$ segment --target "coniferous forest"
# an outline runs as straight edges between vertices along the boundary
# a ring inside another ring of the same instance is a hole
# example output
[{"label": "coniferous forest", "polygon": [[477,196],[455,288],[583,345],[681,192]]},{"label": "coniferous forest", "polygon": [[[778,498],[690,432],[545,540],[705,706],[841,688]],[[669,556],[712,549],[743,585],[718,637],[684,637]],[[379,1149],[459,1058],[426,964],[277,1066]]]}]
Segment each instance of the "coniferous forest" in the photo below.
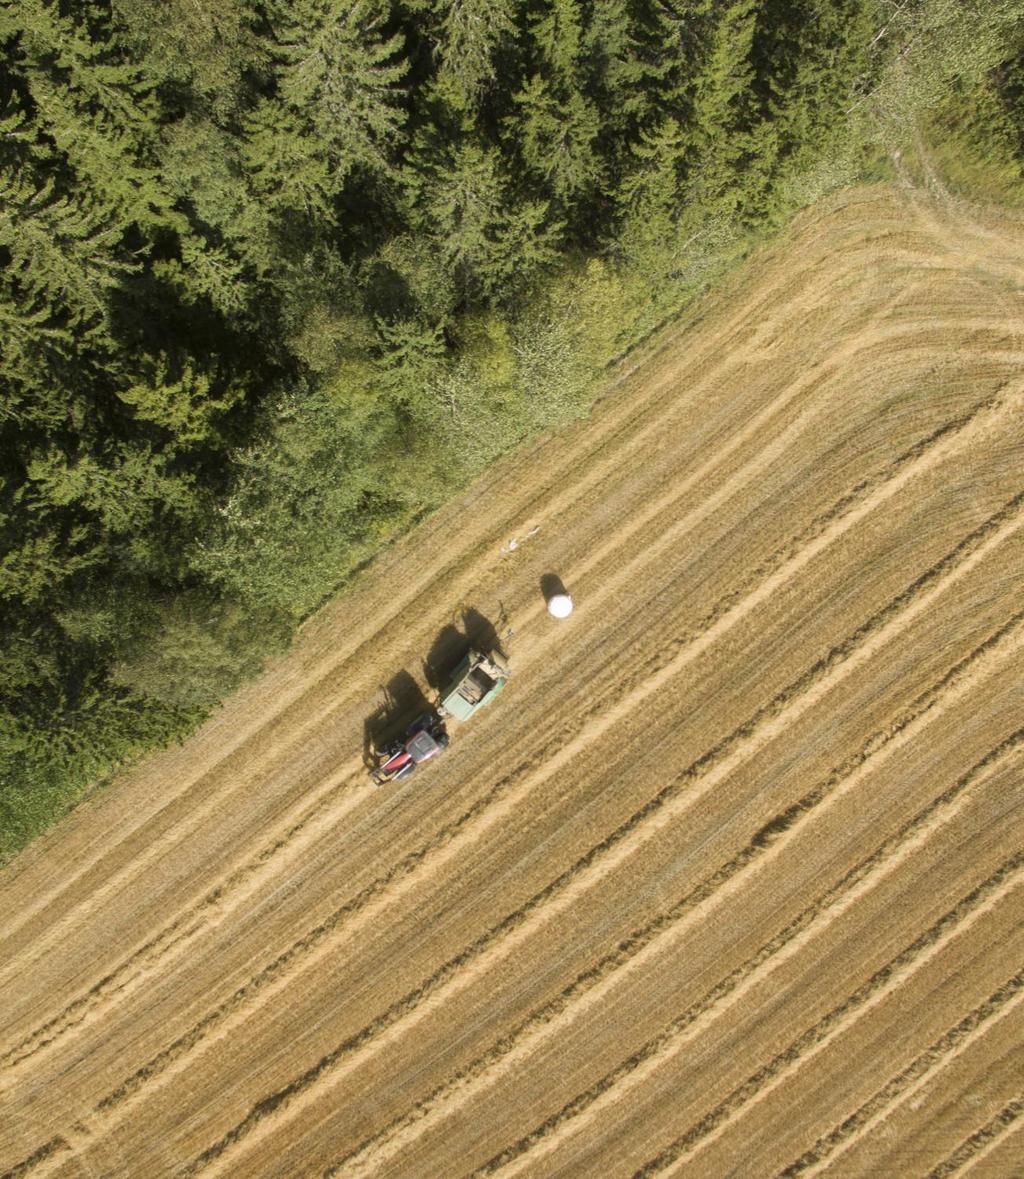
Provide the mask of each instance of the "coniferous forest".
[{"label": "coniferous forest", "polygon": [[885,175],[887,146],[912,132],[934,137],[998,199],[1022,203],[1024,61],[1020,2],[950,0],[202,0],[2,0],[0,107],[0,628],[0,856],[16,849],[121,760],[185,733],[383,543],[519,441],[584,410],[608,363],[657,327],[801,206],[841,184]]}]

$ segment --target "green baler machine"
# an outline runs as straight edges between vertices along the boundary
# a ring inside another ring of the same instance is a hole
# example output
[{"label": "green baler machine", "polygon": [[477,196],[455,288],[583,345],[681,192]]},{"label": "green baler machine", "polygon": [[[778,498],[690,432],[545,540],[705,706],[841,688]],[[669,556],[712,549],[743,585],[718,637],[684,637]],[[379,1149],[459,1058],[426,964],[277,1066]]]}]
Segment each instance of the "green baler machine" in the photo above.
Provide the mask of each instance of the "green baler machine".
[{"label": "green baler machine", "polygon": [[448,686],[441,693],[439,710],[442,716],[451,716],[463,721],[470,719],[477,711],[499,695],[504,688],[509,676],[508,669],[498,660],[471,649],[454,671]]}]

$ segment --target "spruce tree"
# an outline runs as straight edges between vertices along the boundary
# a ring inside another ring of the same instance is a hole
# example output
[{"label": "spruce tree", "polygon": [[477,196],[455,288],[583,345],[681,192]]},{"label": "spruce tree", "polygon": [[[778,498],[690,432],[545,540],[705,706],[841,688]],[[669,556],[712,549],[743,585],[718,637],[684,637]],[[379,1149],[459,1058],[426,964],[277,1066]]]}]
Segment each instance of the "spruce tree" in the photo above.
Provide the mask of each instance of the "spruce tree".
[{"label": "spruce tree", "polygon": [[524,0],[437,0],[434,8],[437,18],[436,47],[438,89],[444,100],[460,111],[473,112],[477,110],[483,91],[496,82],[496,56],[500,46],[510,44],[518,33],[517,19]]},{"label": "spruce tree", "polygon": [[380,171],[388,169],[393,144],[403,121],[401,84],[406,72],[401,35],[385,33],[382,8],[371,0],[292,0],[274,8],[277,68],[277,92],[282,108],[291,118],[281,128],[282,137],[296,140],[296,150],[283,153],[293,157],[306,154],[323,161],[332,191],[338,191],[353,168]]}]

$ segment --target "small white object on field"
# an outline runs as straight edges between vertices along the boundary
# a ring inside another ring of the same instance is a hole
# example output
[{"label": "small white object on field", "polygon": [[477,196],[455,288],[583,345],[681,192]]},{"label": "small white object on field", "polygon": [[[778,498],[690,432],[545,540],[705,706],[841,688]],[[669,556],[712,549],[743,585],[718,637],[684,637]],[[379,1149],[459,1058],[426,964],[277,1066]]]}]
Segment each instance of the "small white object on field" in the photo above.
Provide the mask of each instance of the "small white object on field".
[{"label": "small white object on field", "polygon": [[527,540],[531,539],[539,533],[542,526],[538,524],[531,529],[522,539],[515,537],[511,538],[507,543],[502,545],[499,551],[501,556],[505,556],[516,551]]},{"label": "small white object on field", "polygon": [[573,602],[570,594],[556,594],[551,597],[547,604],[548,610],[553,617],[561,619],[569,616],[573,610]]}]

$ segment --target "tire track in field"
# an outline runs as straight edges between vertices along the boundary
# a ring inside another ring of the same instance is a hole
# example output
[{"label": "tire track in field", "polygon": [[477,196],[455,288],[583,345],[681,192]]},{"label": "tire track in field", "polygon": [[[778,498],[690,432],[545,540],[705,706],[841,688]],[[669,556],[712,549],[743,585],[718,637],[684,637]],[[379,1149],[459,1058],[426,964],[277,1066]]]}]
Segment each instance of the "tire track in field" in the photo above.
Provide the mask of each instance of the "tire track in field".
[{"label": "tire track in field", "polygon": [[1002,771],[1006,759],[1020,752],[1024,739],[1024,730],[1019,730],[994,749],[921,812],[791,921],[786,927],[669,1024],[661,1033],[518,1141],[496,1155],[474,1173],[477,1177],[501,1171],[516,1175],[536,1162],[539,1154],[547,1154],[597,1120],[604,1110],[625,1098],[624,1088],[634,1089],[711,1023],[739,1004],[776,969],[802,949],[914,854],[927,840],[965,809],[969,802],[967,792]]},{"label": "tire track in field", "polygon": [[927,1179],[946,1179],[967,1167],[972,1167],[979,1162],[993,1149],[998,1146],[1007,1133],[1012,1130],[1024,1114],[1024,1095],[1018,1095],[982,1127],[963,1142],[957,1150],[929,1173]]},{"label": "tire track in field", "polygon": [[[1024,881],[1024,852],[1019,852],[1004,862],[995,872],[836,1007],[751,1076],[701,1120],[635,1171],[635,1179],[646,1179],[693,1156],[751,1106],[765,1098],[771,1091],[901,986],[920,969],[941,954],[948,944],[987,916]],[[1024,1002],[1024,970],[1009,978],[984,1004],[982,1009]],[[950,1048],[959,1050],[971,1029],[963,1027],[964,1020],[953,1033]]]},{"label": "tire track in field", "polygon": [[[330,918],[311,930],[225,1001],[105,1097],[97,1108],[105,1111],[119,1105],[145,1084],[180,1060],[230,1018],[244,1019],[249,1014],[242,1010],[260,991],[285,979],[290,967],[312,951],[322,947],[345,920],[363,912],[393,884],[407,879],[429,858],[445,851],[476,820],[480,819],[523,773],[529,773],[534,762],[522,763],[452,823],[443,828],[434,839],[413,852],[339,908]],[[665,645],[646,666],[642,666],[627,687],[639,685],[646,695],[660,687],[650,679],[660,665],[662,675],[695,642],[708,646],[731,612],[739,618],[766,596],[760,570],[755,572],[763,590],[750,596],[751,605],[744,609],[741,593],[726,599],[717,611],[717,616],[702,623],[695,634]],[[987,429],[985,413],[1000,401],[998,394],[965,418],[947,424],[900,456],[886,473],[897,472],[896,478],[907,475],[907,468],[920,461],[935,462],[935,452],[949,437],[980,423]],[[863,496],[864,486],[860,485],[820,518],[807,533],[782,551],[781,557],[791,561],[807,551],[807,535],[818,539]],[[967,538],[947,559],[951,564],[985,541],[988,528],[997,528],[1024,498],[1024,492],[987,525]],[[556,771],[555,760],[575,757],[575,749],[566,747],[567,733],[558,733],[539,754],[548,775]],[[597,695],[592,708],[575,719],[585,726],[592,713],[599,713],[608,700]],[[623,686],[620,679],[610,686],[610,697],[621,701]],[[588,745],[594,736],[587,731],[580,738],[578,723],[574,734],[577,744]],[[882,483],[881,492],[892,483]],[[682,789],[678,783],[670,792]]]},{"label": "tire track in field", "polygon": [[[82,1023],[86,1012],[135,991],[149,979],[155,966],[166,970],[168,955],[181,956],[201,933],[232,913],[258,889],[263,879],[282,869],[286,864],[268,862],[287,848],[290,863],[363,800],[348,798],[336,803],[332,798],[339,786],[362,783],[361,763],[352,758],[319,790],[312,804],[305,798],[286,817],[284,835],[278,834],[257,857],[234,871],[199,901],[64,1008],[0,1056],[0,1065],[13,1068]],[[729,477],[726,483],[689,513],[661,529],[657,539],[620,567],[615,575],[588,597],[591,609],[632,577],[640,565],[654,561],[658,553],[674,544],[752,480],[763,466],[779,456],[827,406],[815,404],[788,426],[782,434]],[[699,485],[736,450],[754,438],[804,390],[838,369],[862,350],[859,340],[790,386],[691,475],[646,507],[630,533],[669,510],[694,487]],[[622,547],[618,534],[592,551],[576,571],[576,581]],[[902,291],[874,317],[882,320],[903,297]],[[316,716],[309,725],[321,725],[324,717]],[[527,613],[532,617],[542,610],[538,605]],[[906,325],[900,325],[899,335],[908,334]]]},{"label": "tire track in field", "polygon": [[[1024,998],[1024,994],[1003,986],[982,1004],[971,1011],[888,1082],[872,1097],[795,1161],[779,1172],[779,1179],[795,1179],[797,1175],[821,1173],[837,1150],[842,1153],[885,1119],[891,1108],[916,1091],[954,1056],[988,1033],[997,1021],[1012,1012]],[[1001,1123],[999,1115],[963,1144],[931,1175],[949,1174],[963,1166],[969,1156],[983,1147],[993,1145],[999,1131],[1008,1129],[1014,1118]],[[942,1171],[955,1159],[952,1170]],[[985,1133],[991,1127],[998,1133]],[[973,1143],[980,1134],[983,1139]]]},{"label": "tire track in field", "polygon": [[[355,1035],[347,1038],[291,1082],[253,1105],[246,1117],[182,1171],[183,1175],[197,1174],[258,1128],[263,1137],[267,1117],[289,1107],[298,1098],[310,1101],[310,1090],[337,1071],[343,1060],[347,1070],[370,1041],[394,1039],[393,1024],[417,1022],[439,1005],[445,992],[468,986],[498,958],[566,908],[605,873],[625,861],[662,828],[679,817],[715,785],[822,698],[944,592],[1020,526],[1018,507],[1023,496],[1018,496],[853,633],[725,739],[670,782],[615,831],[516,911],[490,930]],[[770,578],[756,597],[763,601],[775,587]],[[984,414],[979,429],[988,430],[996,423]],[[894,492],[883,489],[872,498],[883,502]],[[701,787],[680,798],[686,785]],[[863,505],[848,514],[848,518],[863,514]],[[829,531],[837,535],[846,529],[834,524]],[[900,476],[885,486],[901,482]]]},{"label": "tire track in field", "polygon": [[[424,1098],[410,1111],[356,1146],[326,1172],[332,1176],[370,1174],[451,1112],[454,1097],[460,1106],[484,1088],[499,1082],[506,1071],[578,1018],[584,995],[588,1011],[598,1006],[624,977],[665,951],[698,917],[706,921],[706,910],[726,887],[730,897],[769,861],[787,853],[787,846],[826,802],[849,792],[992,672],[985,662],[1001,666],[1004,658],[987,658],[1024,620],[1024,610],[1003,625],[897,716],[891,725],[873,734],[856,754],[846,760],[804,796],[766,821],[738,853],[671,907],[625,937],[614,950],[579,974],[560,994],[537,1009],[481,1056]],[[743,983],[758,983],[781,963],[773,960],[801,933],[801,945],[834,920],[843,897],[857,899],[891,872],[962,809],[964,792],[979,781],[993,764],[1024,745],[1023,728],[992,752],[826,893],[811,904],[772,942],[730,976],[730,987],[714,989],[719,1001]],[[579,1116],[646,1059],[646,1055],[615,1070],[483,1167],[478,1174],[489,1174],[508,1165],[547,1138],[547,1150],[557,1144],[549,1136]],[[694,1021],[688,1014],[676,1029],[680,1031]],[[870,885],[859,887],[870,876]]]}]

